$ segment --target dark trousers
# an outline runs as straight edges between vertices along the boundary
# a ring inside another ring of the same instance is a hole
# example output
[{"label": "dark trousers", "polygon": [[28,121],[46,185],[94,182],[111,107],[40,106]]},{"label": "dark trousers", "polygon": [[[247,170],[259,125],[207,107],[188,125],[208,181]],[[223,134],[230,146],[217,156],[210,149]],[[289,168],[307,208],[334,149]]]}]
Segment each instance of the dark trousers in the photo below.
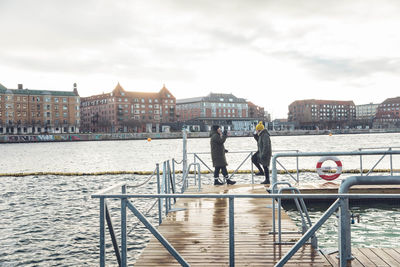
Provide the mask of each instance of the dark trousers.
[{"label": "dark trousers", "polygon": [[216,166],[214,172],[214,178],[218,178],[219,176],[219,175],[220,169],[222,173],[225,178],[229,177],[228,176],[228,172],[226,166]]},{"label": "dark trousers", "polygon": [[269,168],[267,166],[263,166],[264,169],[265,179],[266,180],[269,185],[270,183],[269,172]]},{"label": "dark trousers", "polygon": [[268,182],[266,183],[270,183],[269,174],[269,170],[268,166],[261,166],[258,159],[258,152],[259,154],[258,150],[252,157],[251,159],[253,164],[257,167],[260,173],[264,173],[265,177],[265,180]]},{"label": "dark trousers", "polygon": [[264,172],[260,165],[258,161],[258,156],[259,152],[257,151],[256,153],[252,155],[251,159],[253,164],[256,166],[260,173],[263,173]]}]

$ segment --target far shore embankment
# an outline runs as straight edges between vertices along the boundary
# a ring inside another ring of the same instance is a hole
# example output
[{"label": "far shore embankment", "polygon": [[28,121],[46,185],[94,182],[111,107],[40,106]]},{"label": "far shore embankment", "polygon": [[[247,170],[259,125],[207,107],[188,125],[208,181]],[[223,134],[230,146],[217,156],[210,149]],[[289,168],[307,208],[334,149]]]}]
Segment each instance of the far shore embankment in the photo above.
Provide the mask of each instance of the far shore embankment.
[{"label": "far shore embankment", "polygon": [[[96,141],[119,140],[139,140],[158,139],[175,139],[182,138],[182,132],[171,132],[167,133],[87,133],[65,134],[41,134],[37,135],[31,134],[5,135],[0,135],[0,143],[17,143],[40,142],[57,142],[80,141]],[[360,134],[383,133],[400,133],[400,128],[394,129],[352,129],[330,130],[309,130],[277,131],[269,131],[272,136],[289,136],[312,135],[326,135],[349,134]],[[250,131],[229,131],[229,137],[251,137],[253,133]],[[188,132],[188,138],[209,138],[209,133],[207,132]]]}]

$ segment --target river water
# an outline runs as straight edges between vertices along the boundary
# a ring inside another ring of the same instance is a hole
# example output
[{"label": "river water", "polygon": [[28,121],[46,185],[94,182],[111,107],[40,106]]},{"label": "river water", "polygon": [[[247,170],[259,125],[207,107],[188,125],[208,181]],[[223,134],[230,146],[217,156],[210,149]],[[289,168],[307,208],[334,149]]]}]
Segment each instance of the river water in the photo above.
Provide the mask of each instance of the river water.
[{"label": "river water", "polygon": [[[24,177],[0,177],[0,266],[98,266],[98,224],[98,200],[89,198],[95,191],[122,181],[139,184],[149,176],[137,175],[72,176],[33,175]],[[182,140],[142,140],[50,143],[0,144],[0,173],[39,172],[53,171],[58,172],[140,171],[153,171],[156,163],[172,158],[182,160]],[[364,134],[358,135],[309,136],[272,137],[273,152],[292,150],[298,150],[302,152],[329,151],[352,151],[362,148],[391,147],[400,147],[400,134]],[[355,246],[370,246],[391,247],[400,242],[400,235],[397,227],[400,220],[400,209],[397,205],[392,206],[353,207],[353,212],[361,215],[361,221],[352,226],[352,241]],[[247,137],[239,138],[227,138],[226,147],[229,151],[227,158],[229,164],[228,169],[235,169],[247,155],[230,152],[256,150],[256,144],[253,138]],[[150,238],[148,232],[133,218],[129,218],[128,254],[132,263]],[[319,231],[319,239],[321,247],[328,248],[336,246],[336,220],[332,218],[327,226]],[[209,139],[188,139],[188,152],[209,152]],[[340,157],[344,169],[358,169],[360,161],[359,157]],[[156,193],[154,178],[146,185],[134,190],[140,193]],[[118,203],[110,201],[111,212],[113,216],[117,234],[119,225]],[[300,159],[300,168],[314,168],[318,157]],[[376,156],[363,157],[363,168],[371,168],[380,157]],[[108,236],[107,237],[107,266],[113,266],[114,257]],[[136,204],[145,214],[152,203],[148,201],[136,202]],[[295,170],[295,159],[281,160],[286,168]],[[246,183],[250,181],[249,175],[238,175],[235,179],[240,183]],[[311,215],[314,220],[320,217],[324,210],[312,209]],[[376,168],[389,169],[389,159],[385,158]],[[319,179],[315,173],[302,174],[306,180]],[[399,169],[400,165],[399,156],[394,156],[393,167]],[[156,224],[156,211],[151,210],[148,215]],[[211,166],[209,155],[200,154],[201,158]],[[207,184],[213,179],[209,174],[202,178]],[[299,218],[295,212],[290,211],[292,218],[298,222]],[[250,163],[246,162],[241,169],[250,169]]]}]

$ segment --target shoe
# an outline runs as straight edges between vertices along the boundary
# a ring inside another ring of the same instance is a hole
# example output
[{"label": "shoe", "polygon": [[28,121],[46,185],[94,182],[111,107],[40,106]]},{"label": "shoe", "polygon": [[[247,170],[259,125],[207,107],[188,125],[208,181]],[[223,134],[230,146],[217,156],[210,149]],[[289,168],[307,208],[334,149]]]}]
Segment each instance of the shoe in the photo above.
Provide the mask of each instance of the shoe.
[{"label": "shoe", "polygon": [[226,179],[227,184],[229,185],[233,185],[237,182],[236,181],[232,181],[231,179]]},{"label": "shoe", "polygon": [[214,179],[214,185],[223,185],[225,184],[219,181],[221,180],[218,179]]},{"label": "shoe", "polygon": [[259,172],[254,174],[257,176],[264,176],[264,172]]},{"label": "shoe", "polygon": [[265,181],[261,182],[261,184],[269,184],[271,183],[267,180],[263,180]]}]

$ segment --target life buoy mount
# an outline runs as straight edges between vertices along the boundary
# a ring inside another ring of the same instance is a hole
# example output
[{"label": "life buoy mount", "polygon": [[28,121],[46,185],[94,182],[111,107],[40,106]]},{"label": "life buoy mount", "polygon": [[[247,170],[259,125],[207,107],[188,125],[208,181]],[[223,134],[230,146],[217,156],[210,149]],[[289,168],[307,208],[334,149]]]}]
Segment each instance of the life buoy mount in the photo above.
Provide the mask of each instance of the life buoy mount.
[{"label": "life buoy mount", "polygon": [[[329,181],[337,178],[341,175],[342,169],[342,164],[340,160],[337,157],[333,156],[323,156],[325,157],[321,157],[317,163],[316,168],[318,174],[321,178]],[[322,165],[325,161],[329,161],[328,160],[334,161],[336,164],[336,172],[333,174],[327,175],[324,171],[333,169],[330,167],[322,167]]]}]

